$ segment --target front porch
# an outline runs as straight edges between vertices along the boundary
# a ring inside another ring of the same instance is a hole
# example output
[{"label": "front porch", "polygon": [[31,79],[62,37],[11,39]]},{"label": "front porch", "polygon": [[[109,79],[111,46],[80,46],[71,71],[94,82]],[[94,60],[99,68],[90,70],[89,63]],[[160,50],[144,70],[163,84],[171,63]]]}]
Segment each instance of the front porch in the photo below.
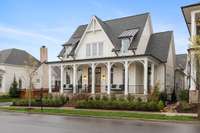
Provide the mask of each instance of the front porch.
[{"label": "front porch", "polygon": [[145,57],[137,58],[110,59],[102,61],[97,59],[95,60],[67,62],[63,62],[51,64],[49,64],[49,93],[56,92],[71,94],[83,93],[100,94],[108,94],[106,95],[115,94],[121,94],[126,95],[130,94],[139,95],[147,95],[151,90],[154,86],[155,82],[155,68],[158,62],[154,59]]}]

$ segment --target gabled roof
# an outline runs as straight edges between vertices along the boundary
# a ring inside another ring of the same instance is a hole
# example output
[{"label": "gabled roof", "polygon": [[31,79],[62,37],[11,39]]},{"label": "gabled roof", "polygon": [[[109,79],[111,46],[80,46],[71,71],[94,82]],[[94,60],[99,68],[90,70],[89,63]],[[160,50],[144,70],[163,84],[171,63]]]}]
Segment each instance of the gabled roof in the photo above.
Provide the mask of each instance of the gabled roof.
[{"label": "gabled roof", "polygon": [[200,2],[199,2],[192,4],[181,7],[184,18],[188,29],[189,33],[191,32],[191,12],[195,10],[199,10],[200,8]]},{"label": "gabled roof", "polygon": [[169,50],[171,42],[173,38],[173,32],[171,31],[167,31],[165,32],[161,32],[152,34],[149,40],[148,45],[145,52],[146,55],[150,55],[158,59],[163,62],[167,62]]},{"label": "gabled roof", "polygon": [[34,62],[37,66],[39,63],[39,61],[34,57],[25,51],[23,50],[16,49],[12,48],[14,49],[8,49],[0,51],[0,64],[4,64],[17,65],[27,65],[32,66],[32,64],[30,63]]},{"label": "gabled roof", "polygon": [[183,69],[183,71],[186,67],[187,59],[187,54],[180,54],[176,55],[176,69]]},{"label": "gabled roof", "polygon": [[[109,38],[112,42],[115,50],[119,50],[121,47],[121,41],[118,37],[121,33],[127,30],[136,28],[139,29],[139,30],[135,39],[132,44],[131,44],[129,49],[132,49],[137,48],[140,38],[149,15],[149,13],[146,13],[142,14],[131,16],[120,18],[104,21],[103,21],[97,17],[96,17],[102,27]],[[81,41],[80,40],[83,34],[87,27],[87,25],[80,25],[73,34],[70,38],[64,45],[64,46],[69,45],[77,45],[77,41]],[[73,53],[72,51],[71,53]],[[74,49],[75,51],[75,48]],[[61,54],[60,55],[61,57]]]}]

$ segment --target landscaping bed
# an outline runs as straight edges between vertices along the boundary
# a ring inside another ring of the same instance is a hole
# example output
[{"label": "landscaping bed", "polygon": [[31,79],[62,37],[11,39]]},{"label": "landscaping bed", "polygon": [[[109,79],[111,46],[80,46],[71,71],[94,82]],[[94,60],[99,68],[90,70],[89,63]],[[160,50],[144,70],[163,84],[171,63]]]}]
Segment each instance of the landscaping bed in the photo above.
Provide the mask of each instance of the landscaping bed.
[{"label": "landscaping bed", "polygon": [[86,100],[78,101],[77,104],[76,108],[91,109],[97,109],[118,110],[125,110],[142,111],[157,111],[155,112],[162,110],[164,107],[164,105],[162,101],[157,102],[153,101],[147,102],[137,101],[131,101],[119,99],[113,100],[100,100],[102,99],[97,100],[93,99],[95,100],[90,99],[92,100]]},{"label": "landscaping bed", "polygon": [[68,97],[62,95],[58,95],[52,96],[54,95],[47,95],[49,96],[45,96],[44,98],[41,99],[43,100],[39,99],[30,99],[32,100],[26,99],[18,99],[13,101],[13,106],[29,106],[30,103],[32,105],[30,106],[35,106],[35,107],[39,106],[50,107],[60,107],[67,103],[69,101]]}]

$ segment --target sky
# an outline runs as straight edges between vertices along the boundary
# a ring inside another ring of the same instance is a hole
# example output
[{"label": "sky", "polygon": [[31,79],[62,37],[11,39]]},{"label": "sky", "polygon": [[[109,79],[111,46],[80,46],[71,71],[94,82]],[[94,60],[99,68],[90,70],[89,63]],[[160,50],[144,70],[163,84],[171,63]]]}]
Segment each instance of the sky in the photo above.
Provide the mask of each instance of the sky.
[{"label": "sky", "polygon": [[150,12],[154,32],[160,32],[164,31],[173,30],[174,32],[174,36],[176,51],[177,54],[186,53],[188,45],[189,34],[181,10],[181,6],[182,6],[198,2],[195,0],[0,0],[0,50],[5,49],[12,48],[16,48],[25,50],[30,53],[34,56],[39,59],[40,48],[43,44],[48,47],[49,55],[49,61],[58,60],[57,56],[62,48],[62,44],[67,41],[77,27],[78,25],[85,24],[89,23],[92,16],[95,15],[104,20],[140,14],[147,12]]}]

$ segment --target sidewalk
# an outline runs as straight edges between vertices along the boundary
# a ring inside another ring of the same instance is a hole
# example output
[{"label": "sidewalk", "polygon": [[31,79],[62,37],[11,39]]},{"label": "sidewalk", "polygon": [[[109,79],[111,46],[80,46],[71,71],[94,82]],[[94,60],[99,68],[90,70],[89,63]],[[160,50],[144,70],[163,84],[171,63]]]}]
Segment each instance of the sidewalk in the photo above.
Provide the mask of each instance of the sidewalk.
[{"label": "sidewalk", "polygon": [[[72,110],[81,110],[92,111],[107,112],[112,112],[110,111],[115,112],[122,112],[135,113],[150,114],[157,114],[169,116],[188,116],[197,117],[197,114],[193,113],[178,113],[162,112],[151,112],[139,111],[135,111],[119,110],[111,110],[95,109],[76,109],[73,107],[43,107],[43,109],[57,109]],[[19,106],[14,106],[12,107],[19,108],[27,108],[29,107]],[[42,107],[32,107],[31,108],[39,109]],[[0,106],[3,107],[9,107],[9,105],[4,105],[6,106]]]}]

